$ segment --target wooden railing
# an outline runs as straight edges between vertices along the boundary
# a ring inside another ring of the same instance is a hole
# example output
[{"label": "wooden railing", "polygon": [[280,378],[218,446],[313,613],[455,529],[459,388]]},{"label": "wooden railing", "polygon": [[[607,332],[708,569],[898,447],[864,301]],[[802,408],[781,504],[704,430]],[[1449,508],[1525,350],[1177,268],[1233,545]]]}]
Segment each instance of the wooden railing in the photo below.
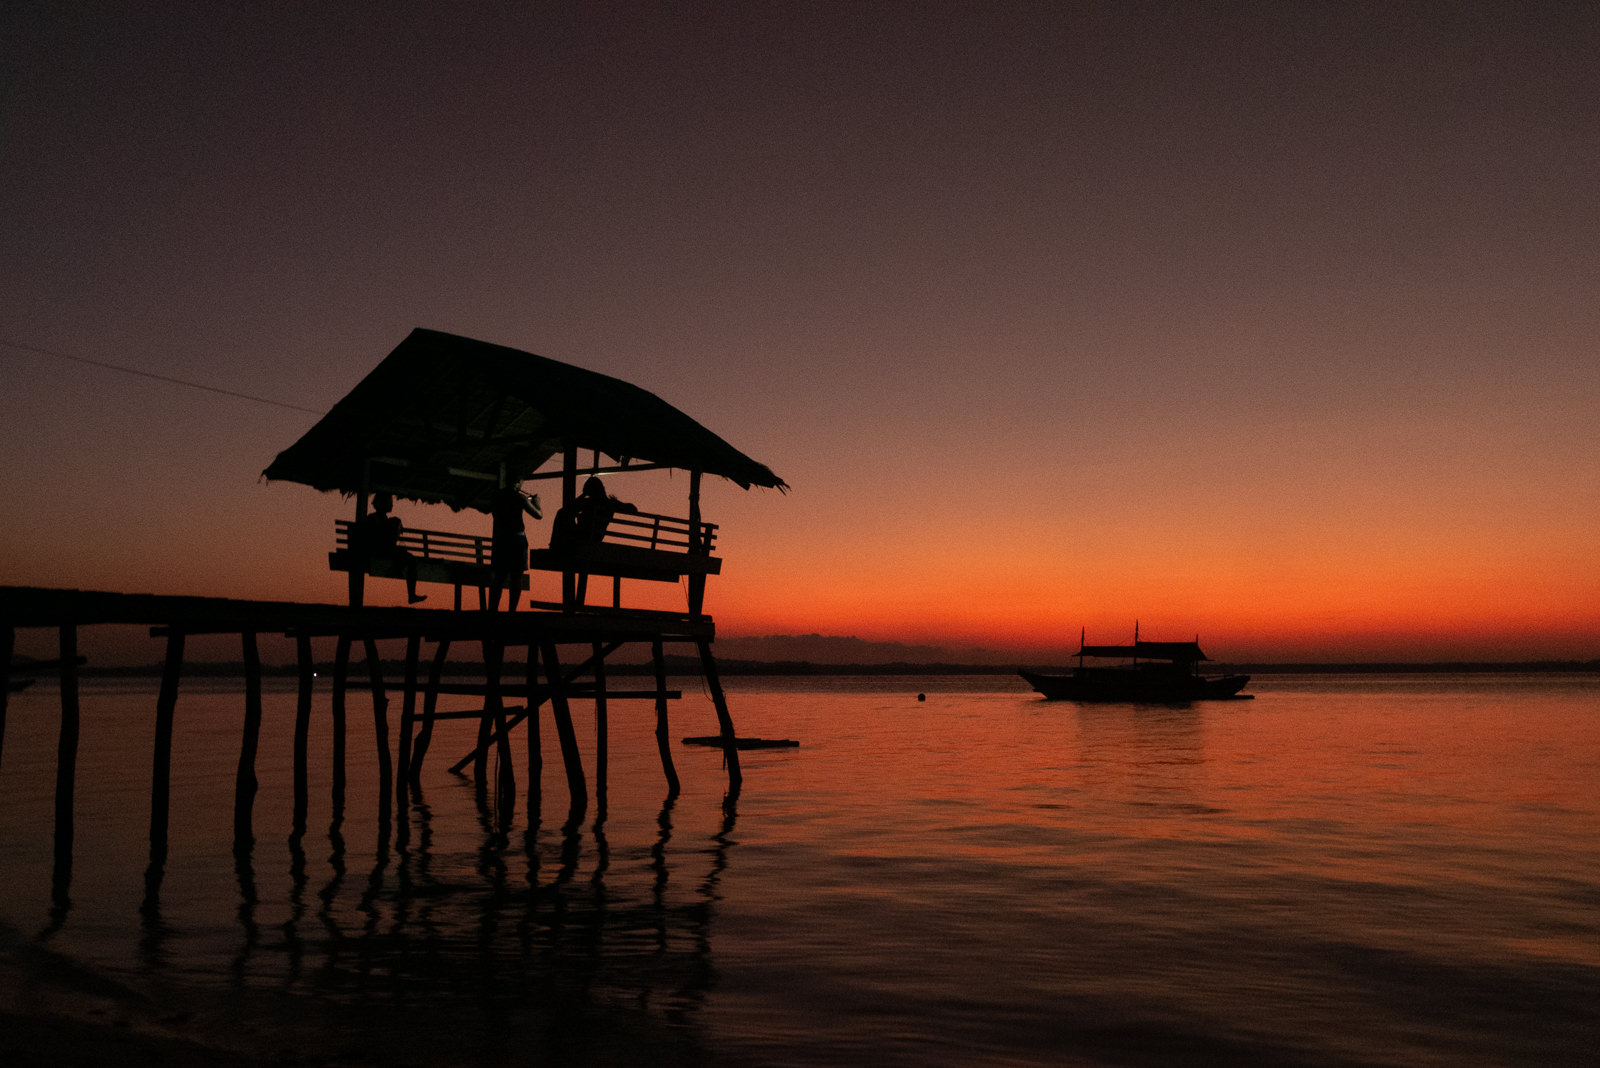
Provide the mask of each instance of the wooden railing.
[{"label": "wooden railing", "polygon": [[[398,547],[421,559],[466,562],[487,565],[491,563],[491,539],[486,536],[405,527],[397,540]],[[351,533],[356,524],[352,520],[338,519],[335,523],[336,544],[339,550],[351,550]]]},{"label": "wooden railing", "polygon": [[[408,553],[417,561],[417,581],[449,584],[455,587],[455,608],[460,609],[462,586],[478,588],[480,609],[486,606],[486,591],[493,583],[491,539],[486,536],[405,527],[397,540],[397,547]],[[367,556],[352,544],[353,521],[339,518],[335,523],[336,548],[329,556],[330,570],[352,572],[352,604],[358,599],[356,577],[362,573],[378,577],[405,578],[405,569],[401,563],[391,558]],[[523,591],[529,588],[528,577],[519,570],[512,578]]]},{"label": "wooden railing", "polygon": [[530,551],[530,567],[576,577],[576,581],[564,584],[563,603],[571,608],[583,603],[586,575],[603,575],[613,578],[613,607],[620,607],[620,579],[675,582],[688,575],[690,582],[690,610],[698,615],[706,576],[720,573],[721,560],[711,555],[717,532],[716,524],[700,522],[697,530],[689,519],[651,513],[617,513],[610,521],[600,541],[571,540],[568,544]]},{"label": "wooden railing", "polygon": [[688,519],[650,513],[615,513],[606,530],[602,543],[638,547],[667,552],[676,552],[688,554],[697,549],[697,555],[709,556],[714,546],[718,525],[705,522],[699,523],[699,539],[696,547],[692,540],[693,527]]},{"label": "wooden railing", "polygon": [[[697,528],[687,519],[657,513],[617,513],[608,525],[600,542],[575,540],[566,546],[530,550],[527,566],[575,577],[564,589],[563,603],[569,607],[581,604],[587,575],[601,575],[613,578],[613,607],[620,607],[620,582],[623,578],[672,583],[689,577],[691,613],[698,614],[706,576],[720,573],[721,559],[711,555],[717,537],[717,524],[700,522]],[[480,608],[486,605],[486,590],[493,585],[491,537],[405,527],[396,544],[417,561],[417,581],[444,583],[455,587],[455,606],[460,609],[462,586],[478,588]],[[405,568],[399,561],[384,557],[368,557],[352,544],[353,520],[335,520],[336,548],[329,556],[329,569],[351,573],[352,604],[360,601],[358,578],[364,574],[378,577],[405,578]],[[522,590],[530,589],[527,574],[514,575]]]}]

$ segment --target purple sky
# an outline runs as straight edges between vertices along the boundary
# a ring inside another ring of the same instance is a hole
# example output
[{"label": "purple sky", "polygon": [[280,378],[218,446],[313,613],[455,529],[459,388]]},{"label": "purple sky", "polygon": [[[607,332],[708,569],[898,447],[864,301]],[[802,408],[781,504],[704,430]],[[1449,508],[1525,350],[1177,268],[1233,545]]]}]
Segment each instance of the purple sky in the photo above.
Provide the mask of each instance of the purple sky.
[{"label": "purple sky", "polygon": [[729,561],[711,601],[725,632],[816,631],[900,640],[1057,647],[1101,621],[1224,635],[1213,655],[1368,654],[1410,627],[1418,655],[1595,655],[1600,611],[1600,300],[1600,9],[1591,3],[1463,4],[10,4],[0,11],[0,326],[1,582],[165,592],[338,599],[340,579],[322,566],[339,500],[256,476],[314,417],[41,356],[28,345],[325,411],[416,325],[462,333],[621,376],[663,395],[786,478],[793,494],[710,490]]}]

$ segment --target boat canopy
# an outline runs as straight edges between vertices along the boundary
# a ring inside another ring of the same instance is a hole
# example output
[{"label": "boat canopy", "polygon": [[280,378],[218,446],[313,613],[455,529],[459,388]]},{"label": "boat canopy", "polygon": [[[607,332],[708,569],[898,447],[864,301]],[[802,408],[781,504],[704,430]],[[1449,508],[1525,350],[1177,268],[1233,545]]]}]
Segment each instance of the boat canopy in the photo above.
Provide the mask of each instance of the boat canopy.
[{"label": "boat canopy", "polygon": [[349,495],[384,490],[399,498],[488,512],[493,493],[504,481],[528,477],[553,457],[573,449],[593,450],[640,469],[673,468],[722,476],[740,485],[788,489],[778,476],[654,394],[616,378],[518,350],[419,327],[292,446],[280,453],[262,474],[269,480],[288,480]]},{"label": "boat canopy", "polygon": [[1106,645],[1082,645],[1077,655],[1084,656],[1114,658],[1129,658],[1171,661],[1177,663],[1191,663],[1210,660],[1200,649],[1197,641],[1185,642],[1159,642],[1136,640],[1133,644],[1116,646]]}]

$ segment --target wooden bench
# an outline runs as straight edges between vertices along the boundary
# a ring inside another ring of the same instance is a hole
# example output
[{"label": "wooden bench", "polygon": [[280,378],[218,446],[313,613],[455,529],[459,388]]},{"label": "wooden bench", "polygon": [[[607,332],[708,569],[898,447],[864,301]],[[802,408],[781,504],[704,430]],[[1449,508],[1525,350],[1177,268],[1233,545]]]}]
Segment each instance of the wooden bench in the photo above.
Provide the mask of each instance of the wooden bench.
[{"label": "wooden bench", "polygon": [[[487,590],[493,585],[491,538],[484,536],[409,528],[404,528],[398,540],[398,547],[407,552],[417,561],[417,581],[454,585],[454,607],[461,609],[461,591],[464,586],[478,588],[480,610],[487,607]],[[351,548],[351,532],[356,524],[350,520],[335,520],[336,549],[329,554],[329,569],[351,573],[351,604],[361,604],[360,579],[362,575],[404,579],[406,568],[402,562],[389,558],[365,556]],[[529,590],[529,579],[525,573],[514,576],[521,590]]]},{"label": "wooden bench", "polygon": [[[687,575],[691,581],[690,609],[698,615],[700,594],[706,576],[720,573],[721,559],[710,555],[715,543],[717,524],[700,522],[698,540],[691,537],[693,529],[688,519],[650,513],[617,513],[609,523],[600,542],[575,541],[565,546],[530,550],[530,568],[580,576],[599,575],[613,577],[613,607],[620,608],[620,586],[622,578],[675,583]],[[581,580],[576,591],[566,596],[566,600],[582,602]]]}]

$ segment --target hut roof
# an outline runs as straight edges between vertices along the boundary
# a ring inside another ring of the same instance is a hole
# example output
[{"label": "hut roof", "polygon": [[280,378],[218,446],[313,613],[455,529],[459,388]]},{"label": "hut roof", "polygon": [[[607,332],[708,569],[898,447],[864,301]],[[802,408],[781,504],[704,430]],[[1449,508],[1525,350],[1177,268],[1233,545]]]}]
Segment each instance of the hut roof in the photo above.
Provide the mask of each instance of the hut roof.
[{"label": "hut roof", "polygon": [[529,475],[566,447],[597,450],[615,459],[720,475],[748,489],[751,485],[788,489],[778,476],[657,396],[619,379],[506,347],[419,327],[293,445],[279,454],[263,473],[267,479],[301,482],[323,491],[360,492],[366,463],[371,462],[369,488],[386,490],[398,497],[488,512],[502,463],[509,478]]}]

